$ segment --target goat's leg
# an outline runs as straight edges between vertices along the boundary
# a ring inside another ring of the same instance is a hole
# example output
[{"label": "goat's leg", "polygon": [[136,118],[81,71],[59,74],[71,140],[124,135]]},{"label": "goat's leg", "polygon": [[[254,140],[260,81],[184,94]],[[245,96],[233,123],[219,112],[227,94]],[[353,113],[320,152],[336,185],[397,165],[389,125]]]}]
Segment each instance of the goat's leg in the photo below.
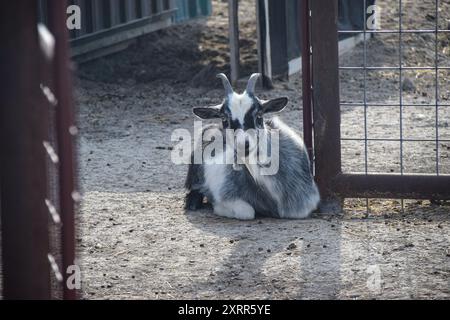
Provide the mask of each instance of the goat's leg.
[{"label": "goat's leg", "polygon": [[196,190],[190,190],[185,199],[185,209],[190,210],[197,210],[201,208],[203,204],[203,201],[204,195],[200,192]]}]

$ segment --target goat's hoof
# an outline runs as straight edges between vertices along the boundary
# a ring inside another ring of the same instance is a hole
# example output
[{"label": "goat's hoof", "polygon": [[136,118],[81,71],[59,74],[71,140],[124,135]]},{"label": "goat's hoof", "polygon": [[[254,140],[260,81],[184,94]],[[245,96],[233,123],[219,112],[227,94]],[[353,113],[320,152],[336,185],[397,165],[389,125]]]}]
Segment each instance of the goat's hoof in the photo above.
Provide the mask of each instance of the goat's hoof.
[{"label": "goat's hoof", "polygon": [[198,192],[192,191],[186,196],[185,201],[185,209],[188,210],[194,211],[202,208],[203,204],[203,195],[202,195]]},{"label": "goat's hoof", "polygon": [[186,203],[185,205],[185,209],[187,210],[194,211],[200,209],[201,209],[201,205],[200,207],[198,204],[191,202],[190,203]]}]

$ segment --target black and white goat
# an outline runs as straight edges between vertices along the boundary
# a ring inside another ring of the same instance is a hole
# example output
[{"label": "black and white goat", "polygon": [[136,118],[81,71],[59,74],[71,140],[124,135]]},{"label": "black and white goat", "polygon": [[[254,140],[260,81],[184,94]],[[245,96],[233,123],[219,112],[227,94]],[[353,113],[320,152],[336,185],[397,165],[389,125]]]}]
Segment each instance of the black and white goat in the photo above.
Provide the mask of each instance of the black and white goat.
[{"label": "black and white goat", "polygon": [[[263,119],[263,115],[281,111],[286,106],[288,99],[284,97],[266,101],[258,99],[254,94],[255,87],[259,74],[254,74],[250,77],[245,92],[241,94],[234,92],[225,74],[219,74],[225,88],[226,96],[223,102],[218,106],[193,108],[193,113],[202,119],[221,119],[223,123],[207,126],[203,131],[202,135],[209,131],[220,133],[223,138],[227,129],[247,131],[253,129],[265,132],[270,139],[270,133],[277,131],[278,135],[277,144],[279,165],[275,174],[267,175],[261,174],[261,170],[267,165],[258,161],[251,163],[246,159],[242,160],[243,165],[205,161],[200,164],[193,163],[193,154],[189,167],[185,185],[188,191],[186,198],[186,209],[195,210],[201,207],[205,196],[213,205],[215,214],[227,217],[241,219],[254,219],[255,215],[282,218],[307,218],[317,206],[320,200],[319,193],[310,171],[310,161],[302,140],[295,132],[277,118],[267,120]],[[248,156],[257,152],[250,142],[255,142],[248,138],[243,141],[244,155]],[[235,148],[242,147],[242,143],[237,142],[232,146],[235,160],[237,152]],[[208,143],[202,140],[197,146],[204,151]],[[224,150],[231,150],[223,139]],[[221,156],[215,153],[215,157]]]}]

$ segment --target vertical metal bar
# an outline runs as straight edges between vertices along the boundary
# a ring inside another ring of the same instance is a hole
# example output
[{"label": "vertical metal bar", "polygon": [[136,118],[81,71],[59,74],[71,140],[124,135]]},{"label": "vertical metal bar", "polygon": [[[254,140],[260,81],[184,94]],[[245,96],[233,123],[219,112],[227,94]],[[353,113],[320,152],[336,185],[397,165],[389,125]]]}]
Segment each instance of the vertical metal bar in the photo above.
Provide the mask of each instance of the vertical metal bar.
[{"label": "vertical metal bar", "polygon": [[[403,22],[402,15],[403,11],[402,0],[399,0],[399,115],[400,137],[400,173],[402,176],[404,172],[403,159],[403,89],[402,85],[403,77],[403,43],[402,20]],[[404,200],[405,199],[401,198],[401,211],[404,212]]]},{"label": "vertical metal bar", "polygon": [[238,0],[228,0],[228,7],[229,29],[229,35],[230,57],[231,79],[232,84],[235,84],[238,79],[239,75],[239,62],[240,58],[239,53],[239,33],[238,10]]},{"label": "vertical metal bar", "polygon": [[435,0],[435,17],[436,15],[435,22],[435,105],[435,136],[436,142],[435,146],[436,150],[436,175],[440,175],[439,168],[439,70],[438,63],[439,59],[438,54],[438,27],[439,19],[438,21],[439,15],[439,0]]},{"label": "vertical metal bar", "polygon": [[338,32],[338,0],[313,0],[311,4],[311,28],[313,91],[313,102],[315,168],[316,180],[322,196],[321,211],[336,212],[341,212],[342,201],[334,195],[332,187],[333,179],[341,173],[340,109],[339,102],[339,85]]},{"label": "vertical metal bar", "polygon": [[400,172],[402,176],[403,174],[403,118],[403,92],[402,88],[403,74],[403,56],[402,58],[403,53],[402,20],[402,0],[399,0],[399,114],[400,136]]},{"label": "vertical metal bar", "polygon": [[309,158],[311,163],[311,169],[313,172],[313,161],[312,128],[311,89],[311,55],[310,32],[310,11],[309,0],[301,0],[301,10],[299,14],[300,17],[301,27],[300,33],[301,37],[302,75],[302,91],[303,113],[303,137],[305,145],[307,149]]},{"label": "vertical metal bar", "polygon": [[1,218],[3,293],[4,299],[50,299],[50,274],[47,256],[49,248],[48,213],[45,203],[47,182],[46,177],[46,154],[42,142],[47,139],[48,104],[40,88],[40,83],[49,66],[44,63],[39,45],[37,27],[37,7],[34,1],[18,0],[3,2],[0,14],[2,25],[0,32],[2,43],[0,53],[0,90],[0,178]]},{"label": "vertical metal bar", "polygon": [[62,269],[64,285],[63,294],[63,299],[76,299],[76,290],[67,287],[68,274],[67,273],[68,267],[75,264],[75,233],[74,210],[74,201],[73,197],[74,187],[74,166],[72,136],[70,131],[74,124],[74,120],[71,89],[72,87],[69,69],[70,58],[68,44],[68,37],[67,28],[65,28],[65,9],[67,4],[65,0],[49,0],[51,3],[49,15],[50,24],[50,28],[55,38],[54,78],[55,92],[58,102],[56,110],[57,136],[59,155],[60,172],[59,176],[60,198],[60,211],[62,223],[62,248],[63,264]]},{"label": "vertical metal bar", "polygon": [[364,146],[365,150],[364,155],[364,160],[365,174],[368,174],[368,139],[367,116],[367,109],[368,105],[367,104],[367,35],[366,12],[366,0],[363,0],[363,15],[364,19],[363,34],[363,93],[364,115]]},{"label": "vertical metal bar", "polygon": [[[367,101],[367,18],[366,14],[367,6],[366,0],[363,0],[363,15],[364,19],[363,20],[363,92],[364,114],[364,160],[365,174],[368,175],[368,137],[367,114],[367,106],[368,108]],[[366,213],[369,214],[369,200],[370,199],[366,198]]]}]

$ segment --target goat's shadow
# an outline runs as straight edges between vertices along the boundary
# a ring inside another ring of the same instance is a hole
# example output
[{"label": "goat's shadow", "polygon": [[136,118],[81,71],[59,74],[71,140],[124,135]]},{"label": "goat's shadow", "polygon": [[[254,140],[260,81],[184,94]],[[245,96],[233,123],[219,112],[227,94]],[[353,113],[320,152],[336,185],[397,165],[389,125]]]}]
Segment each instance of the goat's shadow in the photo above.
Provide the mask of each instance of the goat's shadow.
[{"label": "goat's shadow", "polygon": [[216,267],[211,272],[207,280],[193,284],[192,292],[197,292],[198,297],[223,298],[236,298],[249,299],[253,298],[300,299],[330,299],[337,298],[341,287],[341,219],[315,217],[303,220],[295,220],[264,218],[248,221],[242,221],[220,217],[213,214],[211,208],[206,208],[198,211],[184,211],[188,221],[195,227],[224,239],[224,245],[231,247],[221,261],[217,261]]}]

